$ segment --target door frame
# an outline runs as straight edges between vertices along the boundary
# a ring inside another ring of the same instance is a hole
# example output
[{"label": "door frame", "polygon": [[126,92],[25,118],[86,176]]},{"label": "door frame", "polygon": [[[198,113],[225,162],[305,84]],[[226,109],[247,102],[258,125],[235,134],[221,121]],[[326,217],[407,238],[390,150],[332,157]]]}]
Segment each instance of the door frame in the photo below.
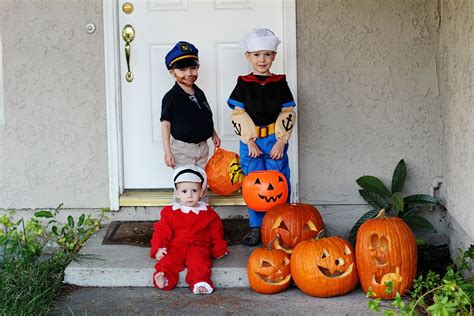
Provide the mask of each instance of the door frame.
[{"label": "door frame", "polygon": [[[121,48],[119,17],[119,0],[103,0],[104,57],[107,128],[108,169],[109,181],[109,208],[116,211],[120,209],[119,199],[124,190],[123,153],[122,135],[121,104],[120,54]],[[297,99],[297,61],[296,38],[296,0],[283,0],[283,23],[285,44],[284,49],[284,62],[288,83],[296,101]],[[291,174],[291,202],[299,202],[298,135],[297,127],[293,132],[292,141],[290,142],[291,154],[289,158]]]}]

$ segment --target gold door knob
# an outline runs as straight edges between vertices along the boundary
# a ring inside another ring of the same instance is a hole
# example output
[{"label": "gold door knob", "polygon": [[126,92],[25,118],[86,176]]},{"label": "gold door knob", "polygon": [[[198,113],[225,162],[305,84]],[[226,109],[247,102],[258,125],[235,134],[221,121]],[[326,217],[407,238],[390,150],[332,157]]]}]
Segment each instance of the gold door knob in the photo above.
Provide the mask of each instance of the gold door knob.
[{"label": "gold door knob", "polygon": [[127,72],[125,77],[128,82],[132,82],[134,77],[131,71],[130,70],[130,58],[131,50],[130,43],[134,40],[135,34],[134,28],[130,25],[129,24],[125,25],[122,31],[122,37],[125,42],[125,53],[127,64],[128,71]]}]

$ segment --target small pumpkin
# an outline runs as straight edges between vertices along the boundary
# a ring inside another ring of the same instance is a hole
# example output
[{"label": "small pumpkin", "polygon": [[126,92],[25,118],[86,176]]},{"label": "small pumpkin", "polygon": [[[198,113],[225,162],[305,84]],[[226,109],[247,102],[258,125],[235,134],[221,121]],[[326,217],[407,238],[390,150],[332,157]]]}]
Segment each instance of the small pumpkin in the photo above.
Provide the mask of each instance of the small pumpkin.
[{"label": "small pumpkin", "polygon": [[258,248],[253,251],[248,260],[247,271],[249,283],[251,288],[258,293],[265,294],[272,294],[281,292],[285,290],[289,287],[291,281],[290,264],[290,259],[289,255],[282,251],[262,248]]},{"label": "small pumpkin", "polygon": [[[377,297],[384,299],[393,299],[398,291],[402,296],[407,290],[412,288],[417,266],[417,252],[416,241],[412,231],[409,227],[401,218],[395,217],[389,218],[385,217],[385,210],[382,209],[376,218],[368,220],[361,225],[358,230],[356,240],[356,259],[359,273],[359,277],[363,290],[367,293],[370,287]],[[386,282],[391,282],[392,293],[387,293],[387,289]]]},{"label": "small pumpkin", "polygon": [[358,283],[357,268],[355,262],[355,258],[354,251],[350,243],[339,237],[326,237],[328,238],[311,239],[302,241],[295,247],[291,256],[291,270],[293,279],[298,288],[308,295],[319,297],[331,297],[345,294],[355,289]]},{"label": "small pumpkin", "polygon": [[212,191],[221,195],[229,195],[238,190],[241,186],[244,176],[240,164],[239,155],[233,152],[217,147],[213,155],[207,163],[205,168],[208,184]]},{"label": "small pumpkin", "polygon": [[[320,231],[324,228],[323,220],[318,210],[314,206],[307,204],[293,203],[291,204],[282,204],[272,207],[265,215],[262,221],[261,231],[263,244],[267,244],[271,242],[271,247],[275,249],[280,249],[291,255],[292,250],[299,242],[303,240],[315,238]],[[278,236],[280,238],[274,238]]]},{"label": "small pumpkin", "polygon": [[262,170],[260,171],[254,171],[249,173],[244,179],[242,186],[242,193],[244,200],[248,207],[256,211],[265,212],[275,205],[286,203],[288,196],[288,184],[284,175],[278,171],[272,170]]}]

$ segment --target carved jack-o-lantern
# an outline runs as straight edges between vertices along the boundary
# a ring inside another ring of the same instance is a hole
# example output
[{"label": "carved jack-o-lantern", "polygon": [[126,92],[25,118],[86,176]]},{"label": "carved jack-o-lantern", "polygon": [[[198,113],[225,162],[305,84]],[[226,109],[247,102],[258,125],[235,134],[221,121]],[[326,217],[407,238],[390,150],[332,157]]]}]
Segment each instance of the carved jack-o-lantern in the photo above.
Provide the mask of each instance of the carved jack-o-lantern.
[{"label": "carved jack-o-lantern", "polygon": [[273,207],[266,213],[263,219],[261,228],[263,244],[267,244],[274,240],[270,246],[275,249],[280,249],[290,254],[292,250],[299,242],[303,240],[315,238],[320,231],[325,227],[321,216],[319,212],[314,206],[307,204],[282,204]]},{"label": "carved jack-o-lantern", "polygon": [[273,170],[264,170],[262,171],[258,171],[250,172],[244,179],[242,186],[242,193],[244,200],[249,208],[253,209],[256,211],[260,211],[264,212],[276,205],[286,203],[288,195],[288,185],[285,176],[280,172]]},{"label": "carved jack-o-lantern", "polygon": [[[417,255],[416,240],[409,226],[401,219],[397,217],[389,218],[384,218],[384,210],[382,210],[377,218],[368,220],[358,228],[356,243],[356,257],[359,274],[359,278],[364,291],[368,293],[369,287],[375,292],[377,297],[384,299],[393,299],[398,291],[402,295],[412,287],[417,265]],[[391,282],[392,293],[387,293],[387,289],[386,282]]]},{"label": "carved jack-o-lantern", "polygon": [[295,247],[291,256],[291,270],[293,279],[298,287],[305,293],[312,296],[321,297],[331,297],[345,294],[356,288],[358,281],[357,270],[353,248],[347,241],[339,237],[330,237],[326,238],[305,240],[301,242]]},{"label": "carved jack-o-lantern", "polygon": [[212,191],[221,195],[229,195],[238,190],[241,186],[244,176],[240,164],[239,155],[233,152],[228,151],[218,147],[213,155],[207,163],[205,169],[207,176],[207,182]]},{"label": "carved jack-o-lantern", "polygon": [[290,268],[290,260],[289,255],[279,250],[272,250],[261,248],[254,250],[249,258],[247,268],[249,283],[252,289],[259,293],[266,294],[271,294],[280,292],[285,290],[289,287],[291,279]]}]

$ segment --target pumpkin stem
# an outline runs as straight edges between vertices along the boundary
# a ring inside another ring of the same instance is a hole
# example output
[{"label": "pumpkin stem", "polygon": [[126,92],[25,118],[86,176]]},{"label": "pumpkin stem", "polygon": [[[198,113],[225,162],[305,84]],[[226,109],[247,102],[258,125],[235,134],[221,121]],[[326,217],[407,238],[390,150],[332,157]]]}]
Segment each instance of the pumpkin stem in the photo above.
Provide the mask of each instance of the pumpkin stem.
[{"label": "pumpkin stem", "polygon": [[315,238],[315,240],[318,240],[323,238],[325,234],[325,229],[321,229],[323,230],[320,230]]},{"label": "pumpkin stem", "polygon": [[386,211],[383,207],[379,212],[377,216],[376,215],[377,220],[379,218],[383,219],[387,217],[385,215]]},{"label": "pumpkin stem", "polygon": [[281,237],[279,236],[281,235],[277,234],[274,239],[269,242],[267,246],[268,250],[272,250],[272,249],[271,245],[277,240]]}]

